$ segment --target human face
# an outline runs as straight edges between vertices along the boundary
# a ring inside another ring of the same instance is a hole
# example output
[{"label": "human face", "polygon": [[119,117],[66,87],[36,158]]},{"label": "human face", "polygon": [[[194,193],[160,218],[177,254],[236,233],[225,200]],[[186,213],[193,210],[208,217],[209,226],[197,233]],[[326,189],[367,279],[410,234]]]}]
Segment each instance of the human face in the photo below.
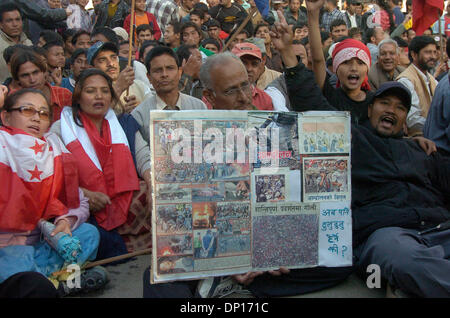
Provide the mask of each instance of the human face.
[{"label": "human face", "polygon": [[194,23],[200,27],[202,26],[203,21],[200,17],[196,15],[190,14],[190,21]]},{"label": "human face", "polygon": [[334,42],[338,39],[343,36],[348,36],[348,30],[346,25],[339,25],[332,28],[334,29],[331,32],[332,39]]},{"label": "human face", "polygon": [[112,100],[112,95],[107,80],[103,76],[99,75],[94,75],[85,79],[78,102],[79,102],[81,111],[86,114],[90,118],[96,120],[104,118],[110,107]]},{"label": "human face", "polygon": [[434,67],[437,60],[437,48],[435,44],[430,44],[420,50],[418,54],[414,52],[410,52],[413,59],[413,63],[421,69],[421,70],[428,71]]},{"label": "human face", "polygon": [[402,47],[404,48],[400,48],[399,59],[399,65],[406,67],[409,66],[410,62],[408,54],[408,47]]},{"label": "human face", "polygon": [[208,28],[208,33],[211,38],[213,38],[218,39],[219,37],[220,32],[220,28],[216,26],[212,26]]},{"label": "human face", "polygon": [[179,34],[175,34],[174,29],[172,25],[168,25],[165,30],[164,36],[164,40],[166,44],[170,44],[179,40]]},{"label": "human face", "polygon": [[261,26],[263,27],[259,27],[257,33],[256,31],[255,37],[259,38],[264,39],[264,42],[266,45],[271,43],[271,38],[269,32],[269,28],[265,26]]},{"label": "human face", "polygon": [[42,90],[45,85],[45,73],[38,68],[34,63],[28,61],[20,66],[17,75],[19,83],[22,88],[33,88]]},{"label": "human face", "polygon": [[399,98],[388,92],[386,94],[376,98],[373,104],[368,107],[368,114],[369,120],[372,126],[380,136],[389,137],[397,135],[402,131],[405,123],[408,112],[406,107]]},{"label": "human face", "polygon": [[82,35],[78,36],[77,40],[74,46],[76,50],[77,49],[80,48],[85,49],[89,49],[91,45],[90,36],[87,34],[80,34]]},{"label": "human face", "polygon": [[149,46],[144,49],[143,55],[144,56],[140,57],[141,62],[144,63],[145,61],[145,59],[147,55],[155,46],[151,46],[153,45]]},{"label": "human face", "polygon": [[240,43],[244,43],[245,40],[248,39],[247,34],[245,33],[241,33],[239,34],[235,37],[236,41],[236,44]]},{"label": "human face", "polygon": [[219,54],[219,51],[217,47],[215,46],[217,45],[211,44],[206,44],[205,47],[206,49],[211,51],[217,54],[218,52]]},{"label": "human face", "polygon": [[163,54],[163,55],[156,57],[151,61],[150,66],[150,70],[148,74],[149,80],[158,94],[166,94],[178,91],[178,84],[182,73],[182,69],[178,67],[177,63],[173,57],[167,54]]},{"label": "human face", "polygon": [[189,10],[191,10],[192,9],[194,5],[194,1],[192,0],[182,0],[182,3],[185,8]]},{"label": "human face", "polygon": [[203,91],[204,95],[212,105],[213,109],[218,109],[241,110],[251,109],[252,101],[252,90],[245,67],[240,61],[230,58],[230,59],[212,69],[210,74],[212,81],[212,88]]},{"label": "human face", "polygon": [[408,43],[410,43],[412,39],[416,36],[416,32],[411,28],[412,29],[408,29],[407,35],[407,39]]},{"label": "human face", "polygon": [[136,11],[145,12],[146,10],[146,0],[136,0],[135,3],[135,7]]},{"label": "human face", "polygon": [[86,55],[82,54],[81,54],[75,59],[74,63],[71,68],[72,68],[73,73],[75,81],[76,80],[78,80],[78,78],[82,71],[89,68],[89,64],[88,66]]},{"label": "human face", "polygon": [[19,11],[15,10],[14,11],[4,12],[2,16],[2,20],[0,23],[0,28],[5,34],[14,39],[18,39],[22,33],[23,26],[22,19],[20,15]]},{"label": "human face", "polygon": [[256,57],[249,55],[244,55],[240,57],[247,71],[249,81],[252,83],[256,83],[259,78],[264,71],[264,64],[262,60]]},{"label": "human face", "polygon": [[138,35],[138,40],[140,44],[147,40],[153,40],[154,38],[152,32],[149,30],[143,30],[145,31],[141,31]]},{"label": "human face", "polygon": [[90,45],[92,45],[99,41],[100,41],[104,43],[109,42],[109,40],[102,34],[96,34],[95,36],[91,38],[91,42]]},{"label": "human face", "polygon": [[207,4],[208,4],[209,8],[211,8],[219,4],[219,0],[206,0]]},{"label": "human face", "polygon": [[323,47],[327,47],[331,45],[333,42],[332,38],[330,37],[326,39],[323,43]]},{"label": "human face", "polygon": [[305,26],[301,28],[297,28],[294,33],[294,40],[301,40],[306,37],[308,36],[308,31],[309,31],[307,26]]},{"label": "human face", "polygon": [[355,57],[340,64],[337,70],[337,76],[340,82],[343,89],[348,91],[361,89],[360,88],[368,72],[368,68],[366,64],[359,59]]},{"label": "human face", "polygon": [[61,8],[61,0],[48,0],[48,2],[50,9],[56,9]]},{"label": "human face", "polygon": [[384,31],[381,27],[376,27],[374,35],[374,44],[377,45],[384,39],[385,39],[386,35]]},{"label": "human face", "polygon": [[119,75],[120,71],[119,62],[119,58],[117,54],[115,52],[111,51],[103,51],[99,53],[98,53],[93,62],[94,67],[99,69],[106,73],[106,74],[110,76],[113,81],[116,81]]},{"label": "human face", "polygon": [[389,73],[393,72],[398,63],[399,56],[398,55],[397,50],[394,44],[388,43],[382,46],[379,51],[378,58],[378,63],[379,63],[382,70],[388,73]]},{"label": "human face", "polygon": [[299,56],[303,64],[307,66],[308,64],[308,57],[307,52],[305,48],[302,44],[292,44],[293,50],[296,56]]},{"label": "human face", "polygon": [[189,27],[185,28],[182,34],[182,38],[184,43],[188,45],[194,45],[198,47],[200,42],[200,36],[196,29],[193,27]]},{"label": "human face", "polygon": [[63,68],[65,65],[65,56],[63,47],[57,46],[53,46],[48,50],[47,57],[47,62],[49,66],[54,67],[59,67]]},{"label": "human face", "polygon": [[26,93],[17,100],[12,109],[17,109],[23,106],[30,107],[37,111],[43,111],[48,116],[43,116],[36,112],[32,116],[28,117],[19,110],[9,111],[10,112],[3,111],[1,114],[2,123],[6,126],[18,128],[37,138],[41,138],[50,126],[51,121],[50,114],[50,109],[45,98],[41,95],[36,93]]},{"label": "human face", "polygon": [[292,12],[297,12],[300,8],[301,3],[300,2],[299,0],[291,0],[289,3],[289,7]]}]

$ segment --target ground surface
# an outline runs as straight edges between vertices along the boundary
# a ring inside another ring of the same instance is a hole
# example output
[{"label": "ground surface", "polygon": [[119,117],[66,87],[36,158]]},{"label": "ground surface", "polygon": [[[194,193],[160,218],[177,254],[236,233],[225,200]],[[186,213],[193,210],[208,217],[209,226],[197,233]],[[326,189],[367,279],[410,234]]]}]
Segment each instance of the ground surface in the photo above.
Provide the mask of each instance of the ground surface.
[{"label": "ground surface", "polygon": [[[145,269],[149,266],[150,260],[150,255],[143,255],[134,258],[123,264],[112,266],[106,266],[110,277],[110,281],[104,289],[100,291],[78,296],[78,297],[101,298],[142,298],[143,284],[143,274]],[[381,298],[385,297],[386,293],[384,288],[378,289],[371,289],[367,288],[365,282],[353,274],[344,282],[339,285],[332,288],[304,295],[295,296],[292,298]],[[250,297],[239,295],[231,295],[231,297]]]}]

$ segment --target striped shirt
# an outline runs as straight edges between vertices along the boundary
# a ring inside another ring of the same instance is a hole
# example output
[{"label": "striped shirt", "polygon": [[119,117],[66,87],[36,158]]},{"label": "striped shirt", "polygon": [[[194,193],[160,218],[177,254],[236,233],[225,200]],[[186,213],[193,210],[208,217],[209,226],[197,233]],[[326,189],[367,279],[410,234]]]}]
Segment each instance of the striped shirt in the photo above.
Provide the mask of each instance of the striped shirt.
[{"label": "striped shirt", "polygon": [[337,8],[336,8],[331,12],[326,12],[323,14],[322,21],[322,25],[321,25],[327,32],[331,32],[330,27],[330,26],[333,20],[341,19],[345,21],[345,14],[342,12]]},{"label": "striped shirt", "polygon": [[156,18],[162,32],[164,34],[166,26],[171,22],[174,21],[178,22],[179,20],[178,11],[178,7],[173,0],[147,0],[147,11],[153,14]]}]

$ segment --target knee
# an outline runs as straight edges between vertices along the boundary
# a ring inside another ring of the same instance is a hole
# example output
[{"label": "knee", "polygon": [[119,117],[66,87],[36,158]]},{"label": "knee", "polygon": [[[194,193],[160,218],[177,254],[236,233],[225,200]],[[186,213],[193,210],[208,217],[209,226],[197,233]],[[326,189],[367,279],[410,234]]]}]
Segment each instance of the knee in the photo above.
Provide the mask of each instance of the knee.
[{"label": "knee", "polygon": [[79,238],[81,243],[84,244],[89,244],[89,246],[93,246],[97,247],[99,245],[100,237],[100,236],[99,232],[96,227],[88,223],[83,223],[83,224],[79,226],[75,231],[74,229],[73,235]]}]

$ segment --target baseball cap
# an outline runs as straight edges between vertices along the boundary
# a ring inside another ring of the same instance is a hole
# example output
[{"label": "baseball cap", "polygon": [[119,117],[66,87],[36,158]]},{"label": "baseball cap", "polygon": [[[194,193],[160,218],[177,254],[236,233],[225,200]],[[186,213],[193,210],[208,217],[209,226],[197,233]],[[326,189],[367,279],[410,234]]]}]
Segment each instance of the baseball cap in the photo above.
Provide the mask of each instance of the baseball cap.
[{"label": "baseball cap", "polygon": [[250,55],[256,57],[261,60],[262,60],[262,54],[260,49],[255,45],[251,43],[247,43],[243,42],[245,43],[240,43],[236,44],[232,50],[232,53],[236,55],[237,57],[241,57],[245,55]]},{"label": "baseball cap", "polygon": [[409,110],[411,106],[411,94],[409,90],[402,84],[399,82],[394,81],[390,81],[382,84],[375,93],[374,98],[373,97],[374,101],[377,97],[379,97],[388,93],[391,95],[395,95],[401,99],[405,107]]},{"label": "baseball cap", "polygon": [[88,49],[87,54],[87,60],[89,65],[93,65],[93,61],[100,51],[110,50],[118,54],[118,49],[116,45],[114,43],[110,42],[105,42],[98,41]]}]

